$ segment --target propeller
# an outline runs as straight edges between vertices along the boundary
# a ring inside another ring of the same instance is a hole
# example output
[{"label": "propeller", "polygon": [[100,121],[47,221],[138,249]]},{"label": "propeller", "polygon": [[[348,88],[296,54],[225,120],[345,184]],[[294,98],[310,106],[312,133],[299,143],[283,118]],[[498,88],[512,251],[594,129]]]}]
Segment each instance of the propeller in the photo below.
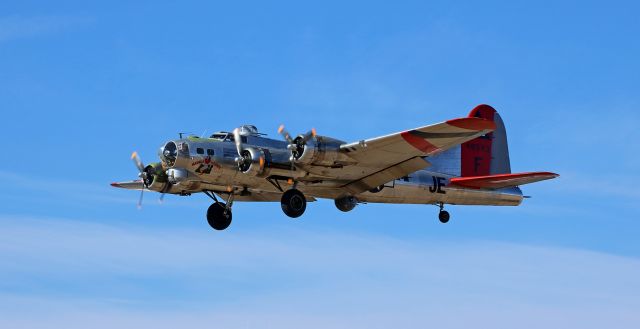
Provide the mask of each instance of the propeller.
[{"label": "propeller", "polygon": [[137,205],[137,209],[142,209],[142,205],[144,192],[144,189],[145,188],[141,189],[141,191],[139,199]]},{"label": "propeller", "polygon": [[289,132],[285,129],[284,125],[279,125],[278,132],[289,144],[287,148],[291,151],[292,155],[291,159],[292,165],[295,160],[299,159],[303,152],[304,152],[304,148],[309,140],[316,137],[317,133],[315,128],[313,128],[305,134],[300,135],[294,139],[291,136]]},{"label": "propeller", "polygon": [[242,158],[242,154],[243,148],[241,136],[239,128],[235,128],[233,131],[234,139],[238,155]]},{"label": "propeller", "polygon": [[[138,153],[134,151],[131,156],[131,158],[139,172],[138,176],[143,184],[137,206],[140,210],[142,207],[143,198],[145,189],[148,189],[153,182],[156,174],[156,170],[153,165],[145,166],[138,154]],[[164,195],[170,190],[171,186],[168,182],[160,193],[159,202],[162,204],[164,200]]]},{"label": "propeller", "polygon": [[278,133],[282,135],[285,140],[290,144],[294,143],[293,142],[293,140],[287,130],[286,130],[284,125],[280,125],[278,129]]},{"label": "propeller", "polygon": [[143,163],[139,157],[136,151],[134,151],[131,156],[131,158],[136,166],[140,173],[143,173],[144,171],[144,167]]},{"label": "propeller", "polygon": [[144,190],[148,188],[153,182],[153,177],[155,173],[155,169],[151,166],[145,166],[138,154],[138,153],[134,151],[131,156],[131,158],[139,172],[138,176],[141,180],[143,184],[143,188],[141,191],[139,200],[137,205],[138,209],[142,208],[142,204],[144,192]]},{"label": "propeller", "polygon": [[141,190],[140,196],[137,204],[137,208],[140,209],[142,208],[142,203],[143,199],[144,191],[147,186],[146,182],[147,180],[147,173],[145,172],[145,168],[143,163],[136,151],[134,151],[131,156],[131,158],[139,172],[138,176],[140,177],[143,183],[143,187]]},{"label": "propeller", "polygon": [[[234,138],[238,156],[235,160],[236,160],[238,167],[240,171],[244,172],[248,170],[251,164],[252,160],[250,152],[244,148],[242,141],[242,137],[240,133],[240,129],[236,128],[233,132]],[[261,166],[264,164],[264,159],[260,158]]]}]

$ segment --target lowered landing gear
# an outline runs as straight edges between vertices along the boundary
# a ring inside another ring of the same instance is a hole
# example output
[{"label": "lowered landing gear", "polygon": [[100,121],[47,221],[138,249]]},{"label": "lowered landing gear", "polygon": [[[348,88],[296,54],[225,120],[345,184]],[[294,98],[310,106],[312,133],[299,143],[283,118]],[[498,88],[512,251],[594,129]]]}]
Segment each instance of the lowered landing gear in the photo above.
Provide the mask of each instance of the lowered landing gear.
[{"label": "lowered landing gear", "polygon": [[347,196],[341,198],[335,199],[335,205],[340,211],[344,212],[348,212],[354,209],[359,201],[354,197],[352,196]]},{"label": "lowered landing gear", "polygon": [[231,207],[233,204],[234,197],[234,193],[229,193],[226,204],[218,201],[218,200],[213,192],[207,190],[203,190],[204,194],[206,195],[215,202],[208,208],[206,217],[209,225],[216,230],[224,230],[231,224],[232,218],[232,212]]},{"label": "lowered landing gear", "polygon": [[284,213],[291,218],[295,218],[299,217],[304,213],[306,209],[306,205],[307,201],[303,194],[298,190],[294,188],[286,191],[282,196],[281,201],[281,206]]},{"label": "lowered landing gear", "polygon": [[440,222],[444,224],[445,223],[447,223],[450,219],[450,213],[444,210],[444,205],[442,202],[438,204],[440,209],[438,217]]},{"label": "lowered landing gear", "polygon": [[209,224],[213,229],[218,230],[223,230],[227,228],[231,224],[232,218],[232,214],[231,209],[227,209],[226,204],[219,202],[215,202],[208,208],[207,215],[207,220]]}]

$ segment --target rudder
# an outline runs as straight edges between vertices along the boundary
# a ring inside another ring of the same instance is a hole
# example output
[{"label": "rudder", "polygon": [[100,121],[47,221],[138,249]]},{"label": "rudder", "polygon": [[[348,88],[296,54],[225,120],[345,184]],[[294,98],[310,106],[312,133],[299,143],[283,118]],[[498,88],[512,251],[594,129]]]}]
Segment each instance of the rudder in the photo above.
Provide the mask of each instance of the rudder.
[{"label": "rudder", "polygon": [[470,112],[469,117],[476,117],[494,121],[496,128],[493,132],[464,143],[461,146],[461,177],[484,176],[511,173],[506,131],[505,125],[497,111],[493,107],[483,104],[477,106]]}]

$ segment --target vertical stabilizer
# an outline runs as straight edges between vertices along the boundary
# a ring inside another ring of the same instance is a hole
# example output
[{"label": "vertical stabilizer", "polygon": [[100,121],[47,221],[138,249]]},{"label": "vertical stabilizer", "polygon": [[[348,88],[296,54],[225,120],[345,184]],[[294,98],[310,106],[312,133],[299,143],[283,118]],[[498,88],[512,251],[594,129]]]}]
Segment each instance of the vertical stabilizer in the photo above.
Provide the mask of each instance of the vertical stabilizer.
[{"label": "vertical stabilizer", "polygon": [[503,122],[500,116],[494,108],[488,105],[483,104],[476,107],[470,112],[469,117],[475,117],[482,118],[493,121],[496,125],[496,131],[461,144],[461,177],[483,176],[499,174],[506,174],[511,172],[507,141],[506,130]]}]

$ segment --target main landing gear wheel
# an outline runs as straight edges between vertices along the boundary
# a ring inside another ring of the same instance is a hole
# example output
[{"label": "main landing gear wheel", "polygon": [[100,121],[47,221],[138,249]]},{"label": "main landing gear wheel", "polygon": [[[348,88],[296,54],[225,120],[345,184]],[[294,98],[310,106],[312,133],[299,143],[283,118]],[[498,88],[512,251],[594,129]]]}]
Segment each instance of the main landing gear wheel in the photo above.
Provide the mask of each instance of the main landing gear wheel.
[{"label": "main landing gear wheel", "polygon": [[304,213],[306,209],[306,205],[307,201],[303,194],[299,190],[295,189],[290,189],[285,192],[282,196],[281,201],[281,206],[284,213],[291,218],[295,218],[300,217]]},{"label": "main landing gear wheel", "polygon": [[342,197],[334,200],[335,205],[340,211],[344,212],[348,212],[354,209],[359,201],[354,197],[352,196],[345,196],[347,197]]},{"label": "main landing gear wheel", "polygon": [[213,229],[218,230],[223,230],[227,228],[231,224],[232,218],[232,213],[230,209],[226,209],[225,204],[220,202],[215,202],[208,208],[207,215],[207,220],[209,224]]},{"label": "main landing gear wheel", "polygon": [[447,223],[450,219],[450,213],[444,210],[444,205],[443,203],[439,203],[439,207],[440,209],[438,217],[440,222],[444,224],[445,223]]}]

